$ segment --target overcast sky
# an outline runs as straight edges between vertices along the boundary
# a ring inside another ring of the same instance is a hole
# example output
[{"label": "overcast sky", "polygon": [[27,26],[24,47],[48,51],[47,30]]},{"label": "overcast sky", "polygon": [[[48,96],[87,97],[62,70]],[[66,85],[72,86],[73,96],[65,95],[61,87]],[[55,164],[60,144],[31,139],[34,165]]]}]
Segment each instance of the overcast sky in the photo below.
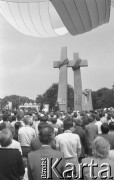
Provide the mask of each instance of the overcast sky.
[{"label": "overcast sky", "polygon": [[[28,97],[34,99],[36,98],[38,94],[42,94],[54,83],[58,82],[59,76],[59,70],[53,68],[53,61],[60,60],[61,47],[67,46],[68,50],[68,59],[73,60],[73,53],[78,52],[81,59],[88,59],[88,67],[81,68],[82,82],[83,89],[89,89],[96,90],[102,87],[106,87],[111,88],[114,81],[114,9],[112,9],[111,14],[110,22],[96,29],[84,34],[76,36],[72,36],[69,34],[60,37],[43,39],[40,38],[30,37],[22,34],[16,30],[0,15],[0,99],[8,95],[12,95],[14,94]],[[71,68],[69,68],[68,73],[68,83],[73,86],[73,72]]]}]

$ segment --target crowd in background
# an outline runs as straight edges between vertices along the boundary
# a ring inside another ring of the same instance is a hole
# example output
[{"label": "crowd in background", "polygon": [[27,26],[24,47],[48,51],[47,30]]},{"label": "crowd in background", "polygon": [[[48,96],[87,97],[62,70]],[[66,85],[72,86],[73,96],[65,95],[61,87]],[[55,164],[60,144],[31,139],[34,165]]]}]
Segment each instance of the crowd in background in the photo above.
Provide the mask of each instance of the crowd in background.
[{"label": "crowd in background", "polygon": [[[7,110],[2,110],[0,116],[0,180],[38,180],[42,179],[41,173],[42,169],[41,164],[41,159],[46,158],[50,159],[53,158],[53,163],[57,158],[61,160],[57,167],[58,171],[56,175],[53,170],[52,179],[59,179],[59,177],[64,171],[67,163],[72,163],[76,168],[73,172],[74,177],[79,174],[78,165],[80,163],[90,163],[93,158],[97,164],[108,163],[112,169],[111,173],[114,178],[114,108],[106,108],[89,112],[69,111],[67,113],[63,112],[37,112],[30,109],[13,111]],[[91,179],[89,173],[89,168],[85,167],[84,170],[82,179]],[[66,173],[64,178],[70,177],[71,172]],[[94,174],[97,176],[99,169],[100,168],[96,168]]]}]

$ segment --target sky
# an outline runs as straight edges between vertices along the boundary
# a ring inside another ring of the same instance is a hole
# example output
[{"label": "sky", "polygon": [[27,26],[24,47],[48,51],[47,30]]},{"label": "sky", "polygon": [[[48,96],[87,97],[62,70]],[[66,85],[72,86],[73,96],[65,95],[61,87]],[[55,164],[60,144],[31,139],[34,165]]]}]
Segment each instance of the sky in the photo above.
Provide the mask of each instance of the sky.
[{"label": "sky", "polygon": [[[53,69],[53,61],[60,61],[61,51],[61,47],[67,47],[68,53],[67,55],[69,60],[73,60],[73,53],[78,52],[81,59],[88,59],[88,67],[81,68],[82,84],[83,89],[97,90],[103,87],[111,88],[114,82],[114,10],[112,7],[111,13],[110,22],[95,29],[87,33],[82,34],[77,36],[72,36],[69,34],[53,38],[48,38],[44,39],[36,37],[32,37],[22,34],[16,30],[0,15],[0,98],[3,98],[8,95],[16,95],[25,96],[36,100],[37,95],[42,94],[54,83],[58,83],[59,77],[59,69]],[[68,84],[73,85],[74,78],[72,69],[70,67],[68,70]]]}]

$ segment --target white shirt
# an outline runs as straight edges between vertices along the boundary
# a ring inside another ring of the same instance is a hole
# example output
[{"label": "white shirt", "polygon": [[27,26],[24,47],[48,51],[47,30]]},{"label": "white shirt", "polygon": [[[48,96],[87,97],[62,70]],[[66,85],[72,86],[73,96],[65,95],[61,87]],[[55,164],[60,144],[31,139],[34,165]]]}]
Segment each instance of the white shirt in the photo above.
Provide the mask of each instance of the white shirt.
[{"label": "white shirt", "polygon": [[59,119],[58,118],[56,124],[60,126],[63,125],[63,121]]},{"label": "white shirt", "polygon": [[77,134],[73,134],[70,130],[65,131],[63,134],[59,134],[59,135],[55,137],[56,143],[56,147],[59,148],[60,148],[60,149],[64,154],[65,158],[69,158],[77,156],[77,149],[80,149],[81,147],[80,138]]},{"label": "white shirt", "polygon": [[35,130],[36,135],[40,134],[39,133],[38,130],[38,126],[40,123],[40,121],[33,121],[33,127]]},{"label": "white shirt", "polygon": [[33,138],[37,136],[36,135],[35,131],[32,127],[28,126],[23,126],[25,127],[21,127],[18,132],[18,138],[21,145],[22,146],[30,146],[30,144]]},{"label": "white shirt", "polygon": [[105,117],[103,117],[100,119],[101,123],[107,123],[107,118]]},{"label": "white shirt", "polygon": [[102,134],[101,128],[102,122],[101,121],[97,121],[95,124],[97,125],[98,129],[98,134]]},{"label": "white shirt", "polygon": [[112,119],[108,121],[108,125],[110,122],[114,122],[114,119],[110,118]]}]

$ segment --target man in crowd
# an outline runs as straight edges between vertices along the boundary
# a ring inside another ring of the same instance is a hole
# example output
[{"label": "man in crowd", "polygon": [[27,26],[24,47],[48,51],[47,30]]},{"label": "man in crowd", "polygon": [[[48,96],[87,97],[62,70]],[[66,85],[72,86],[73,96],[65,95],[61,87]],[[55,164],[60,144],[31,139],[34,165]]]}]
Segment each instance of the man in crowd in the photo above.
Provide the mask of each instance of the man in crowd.
[{"label": "man in crowd", "polygon": [[23,126],[24,126],[23,120],[24,116],[24,113],[20,111],[17,113],[17,119],[11,123],[13,127],[14,126],[15,126],[16,121],[17,122],[20,122],[22,127]]},{"label": "man in crowd", "polygon": [[79,162],[82,161],[80,160],[86,156],[87,153],[88,155],[88,143],[87,138],[86,131],[81,127],[83,122],[82,121],[80,118],[74,118],[73,121],[75,124],[74,131],[73,132],[74,134],[78,134],[80,138],[82,150],[81,149],[81,154],[79,158]]},{"label": "man in crowd", "polygon": [[107,123],[103,123],[101,126],[102,135],[101,133],[100,137],[101,136],[108,140],[110,144],[110,148],[111,150],[114,149],[114,135],[111,134],[113,133],[109,133],[109,127],[110,127]]},{"label": "man in crowd", "polygon": [[[55,138],[56,140],[56,148],[64,153],[66,164],[69,163],[70,163],[74,164],[77,170],[78,170],[78,158],[80,157],[81,151],[81,144],[79,136],[80,135],[74,134],[72,132],[74,128],[73,127],[73,122],[71,118],[69,117],[65,119],[63,123],[64,131],[65,129],[64,133],[60,134]],[[77,173],[76,171],[75,173]]]},{"label": "man in crowd", "polygon": [[[32,151],[35,151],[41,148],[42,143],[41,143],[39,138],[39,134],[38,133],[37,137],[33,138],[30,145]],[[49,124],[45,122],[40,122],[38,126],[38,132],[42,130],[40,129],[42,129],[48,126]],[[55,140],[52,140],[51,144],[50,144],[52,148],[52,149],[56,149],[55,142]]]},{"label": "man in crowd", "polygon": [[[64,160],[64,156],[63,153],[52,149],[50,145],[52,144],[50,143],[54,140],[55,136],[54,133],[54,129],[49,125],[47,125],[39,131],[39,139],[42,145],[40,149],[36,151],[32,152],[28,154],[28,172],[29,180],[40,180],[43,178],[48,179],[52,179],[57,180],[61,178],[62,177],[62,173],[64,169],[65,164]],[[57,169],[51,166],[55,164],[56,162],[57,168]],[[58,165],[57,163],[58,161]]]},{"label": "man in crowd", "polygon": [[22,148],[22,152],[23,156],[27,156],[30,151],[30,144],[33,138],[36,136],[35,131],[32,127],[31,128],[33,121],[32,123],[32,119],[29,115],[25,117],[24,120],[25,126],[20,128],[18,132],[18,139],[20,143]]},{"label": "man in crowd", "polygon": [[93,141],[96,137],[98,133],[98,128],[96,124],[95,123],[95,116],[90,116],[88,117],[89,123],[89,124],[85,126],[86,133],[87,135],[88,143],[89,153],[88,153],[91,157],[92,153],[92,143]]},{"label": "man in crowd", "polygon": [[96,120],[95,124],[97,125],[98,129],[98,134],[102,134],[101,129],[102,122],[100,120],[100,116],[98,115],[96,115]]},{"label": "man in crowd", "polygon": [[[20,143],[12,138],[12,142],[11,143],[8,147],[8,148],[13,149],[18,149],[22,155],[22,151]],[[2,130],[6,129],[6,128],[10,130],[12,134],[12,137],[14,137],[15,130],[14,127],[11,126],[11,125],[7,128],[6,124],[4,123],[6,122],[4,122],[0,124],[0,130],[2,133]],[[0,144],[0,148],[3,148],[1,146]]]}]

